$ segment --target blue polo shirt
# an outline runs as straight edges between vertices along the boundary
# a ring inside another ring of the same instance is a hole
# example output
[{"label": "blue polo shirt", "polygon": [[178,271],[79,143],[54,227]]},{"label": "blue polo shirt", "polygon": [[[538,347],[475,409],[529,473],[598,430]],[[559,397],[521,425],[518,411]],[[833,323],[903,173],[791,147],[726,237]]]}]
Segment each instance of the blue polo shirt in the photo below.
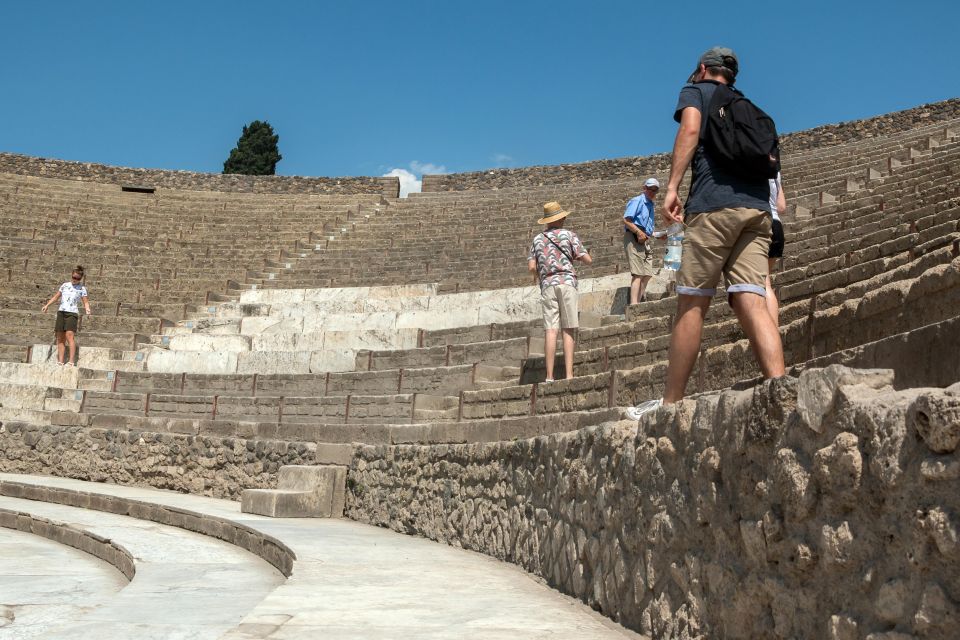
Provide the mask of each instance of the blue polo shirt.
[{"label": "blue polo shirt", "polygon": [[[647,198],[644,193],[629,200],[624,213],[624,219],[629,221],[644,231],[647,236],[652,236],[654,229],[654,217],[655,203]],[[625,225],[624,229],[629,232],[630,230]]]}]

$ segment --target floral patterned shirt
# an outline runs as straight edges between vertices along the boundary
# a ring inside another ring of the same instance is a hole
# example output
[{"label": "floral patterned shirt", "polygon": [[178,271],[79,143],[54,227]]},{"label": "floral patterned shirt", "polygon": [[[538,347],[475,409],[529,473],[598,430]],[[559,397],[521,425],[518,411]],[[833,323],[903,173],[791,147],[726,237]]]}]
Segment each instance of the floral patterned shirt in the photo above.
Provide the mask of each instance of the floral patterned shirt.
[{"label": "floral patterned shirt", "polygon": [[564,284],[577,288],[577,277],[571,258],[580,258],[588,253],[576,233],[566,229],[549,229],[534,237],[528,256],[528,260],[534,260],[537,264],[541,290],[547,287]]}]

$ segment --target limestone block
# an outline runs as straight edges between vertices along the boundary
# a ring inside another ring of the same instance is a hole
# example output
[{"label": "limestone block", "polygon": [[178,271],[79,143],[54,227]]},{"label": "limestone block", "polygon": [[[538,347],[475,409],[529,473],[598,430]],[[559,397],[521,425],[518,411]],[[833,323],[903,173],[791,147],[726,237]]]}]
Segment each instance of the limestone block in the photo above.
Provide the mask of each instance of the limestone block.
[{"label": "limestone block", "polygon": [[958,542],[960,538],[957,526],[943,509],[939,507],[932,508],[920,524],[932,539],[939,552],[947,558],[954,558],[958,553]]},{"label": "limestone block", "polygon": [[292,304],[303,302],[305,298],[305,291],[301,289],[261,289],[250,291],[243,291],[240,296],[240,302],[247,304],[261,303],[268,304]]},{"label": "limestone block", "polygon": [[257,352],[243,352],[236,354],[237,358],[236,372],[243,373],[275,374],[284,373],[294,374],[311,373],[310,365],[312,352],[255,351]]},{"label": "limestone block", "polygon": [[823,563],[829,566],[843,567],[849,565],[853,561],[854,538],[848,522],[845,521],[835,528],[825,524],[822,528],[820,540],[820,556]]},{"label": "limestone block", "polygon": [[323,341],[323,333],[263,333],[251,335],[251,351],[288,351],[311,350],[299,348],[303,342],[312,342],[317,345],[322,345]]},{"label": "limestone block", "polygon": [[910,587],[904,580],[896,579],[888,582],[880,587],[875,604],[875,613],[882,622],[895,623],[905,618],[911,597]]},{"label": "limestone block", "polygon": [[859,640],[858,625],[855,619],[848,616],[838,615],[832,615],[828,624],[828,636],[829,640]]},{"label": "limestone block", "polygon": [[397,322],[398,314],[391,312],[378,312],[374,313],[347,313],[316,317],[310,316],[303,318],[303,332],[332,331],[351,331],[360,328],[366,329],[391,330],[397,328]]},{"label": "limestone block", "polygon": [[[439,329],[446,329],[483,324],[479,319],[480,313],[478,309],[461,308],[444,312],[439,312],[432,310],[403,312],[397,315],[395,328],[400,329],[420,328]],[[502,322],[506,320],[489,320],[488,322]]]},{"label": "limestone block", "polygon": [[313,373],[328,372],[353,371],[356,366],[356,350],[344,348],[342,349],[327,349],[310,352],[309,372]]},{"label": "limestone block", "polygon": [[807,369],[800,374],[797,395],[798,413],[808,427],[817,432],[821,431],[823,418],[833,408],[836,389],[842,385],[864,385],[873,389],[880,389],[892,385],[894,373],[890,369],[855,370],[839,365],[831,365],[823,369]]},{"label": "limestone block", "polygon": [[833,444],[816,452],[814,459],[814,471],[822,490],[831,493],[853,492],[859,488],[862,472],[863,463],[861,454],[858,447],[858,438],[852,433],[844,432],[835,437]]},{"label": "limestone block", "polygon": [[248,336],[240,335],[211,335],[194,333],[174,336],[170,337],[168,348],[172,351],[217,352],[238,352],[249,351],[251,347],[251,341]]},{"label": "limestone block", "polygon": [[930,450],[937,453],[951,453],[955,451],[960,443],[960,396],[949,394],[938,390],[925,393],[916,398],[909,408],[907,415],[908,424],[914,428]]},{"label": "limestone block", "polygon": [[[147,371],[162,373],[175,373],[222,374],[236,373],[240,354],[236,352],[205,352],[156,350],[149,353],[146,358],[146,367]],[[250,355],[246,353],[242,355]]]},{"label": "limestone block", "polygon": [[921,597],[920,606],[914,617],[914,628],[925,636],[937,631],[954,636],[960,628],[960,610],[956,604],[949,599],[940,586],[932,583],[926,586]]},{"label": "limestone block", "polygon": [[4,382],[22,385],[37,385],[64,388],[76,388],[79,377],[79,369],[75,367],[60,367],[43,364],[36,364],[5,362],[0,362],[0,382]]},{"label": "limestone block", "polygon": [[301,333],[305,332],[303,318],[288,318],[271,315],[264,317],[256,317],[244,318],[240,326],[240,331],[241,335],[255,335],[267,333]]},{"label": "limestone block", "polygon": [[25,385],[6,383],[0,383],[0,406],[11,409],[15,408],[40,410],[44,409],[45,400],[47,396],[47,387],[34,385]]},{"label": "limestone block", "polygon": [[393,330],[379,330],[362,328],[358,330],[336,331],[331,330],[324,333],[323,349],[361,349],[380,350],[417,348],[419,330],[412,328]]}]

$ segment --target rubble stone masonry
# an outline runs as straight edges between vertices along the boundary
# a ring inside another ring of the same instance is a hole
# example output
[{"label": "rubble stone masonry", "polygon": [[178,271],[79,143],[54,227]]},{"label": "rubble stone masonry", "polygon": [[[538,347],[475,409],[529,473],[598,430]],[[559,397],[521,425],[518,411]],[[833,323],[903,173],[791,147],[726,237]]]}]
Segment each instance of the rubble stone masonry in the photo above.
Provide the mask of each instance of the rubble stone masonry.
[{"label": "rubble stone masonry", "polygon": [[360,446],[348,474],[348,517],[484,553],[519,565],[625,625],[657,639],[708,638],[810,638],[888,640],[907,638],[956,638],[960,623],[960,455],[960,386],[895,390],[890,370],[856,370],[834,365],[744,389],[703,394],[662,410],[641,423],[617,422],[571,432],[514,441],[460,445]]}]

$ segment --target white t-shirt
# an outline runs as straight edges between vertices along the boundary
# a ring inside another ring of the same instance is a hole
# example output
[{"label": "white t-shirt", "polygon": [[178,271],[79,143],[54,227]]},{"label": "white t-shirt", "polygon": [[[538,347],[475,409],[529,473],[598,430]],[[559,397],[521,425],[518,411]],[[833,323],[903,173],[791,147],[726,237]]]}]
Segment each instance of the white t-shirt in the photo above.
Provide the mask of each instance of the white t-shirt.
[{"label": "white t-shirt", "polygon": [[769,204],[771,213],[774,220],[780,220],[777,208],[777,203],[779,192],[782,188],[781,175],[778,171],[776,178],[768,180],[770,189]]},{"label": "white t-shirt", "polygon": [[78,314],[78,304],[83,297],[87,297],[87,290],[83,284],[77,284],[75,285],[71,282],[64,282],[59,289],[61,296],[61,302],[58,310],[61,311]]}]

